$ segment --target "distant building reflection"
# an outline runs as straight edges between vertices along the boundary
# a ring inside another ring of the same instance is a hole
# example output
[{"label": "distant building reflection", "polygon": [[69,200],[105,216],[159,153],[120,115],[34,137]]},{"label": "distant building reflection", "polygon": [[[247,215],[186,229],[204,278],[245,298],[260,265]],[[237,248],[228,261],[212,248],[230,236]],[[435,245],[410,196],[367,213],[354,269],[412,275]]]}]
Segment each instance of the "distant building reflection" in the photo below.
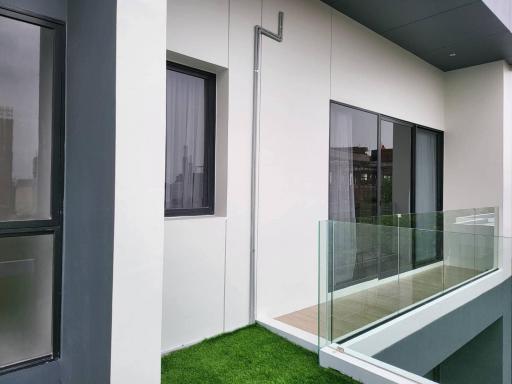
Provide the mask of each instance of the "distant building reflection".
[{"label": "distant building reflection", "polygon": [[[353,146],[355,147],[331,147],[330,160],[331,184],[335,185],[339,185],[346,182],[346,172],[350,173],[349,182],[351,191],[354,195],[354,217],[368,217],[377,215],[378,161],[378,154],[377,150],[371,150],[367,147]],[[385,211],[387,215],[387,205],[390,205],[391,195],[391,187],[393,156],[393,149],[381,146],[381,169],[382,175],[381,204],[386,207]],[[331,199],[331,204],[340,204],[336,200]],[[336,212],[334,205],[330,212]],[[338,219],[346,218],[348,217],[338,217]]]},{"label": "distant building reflection", "polygon": [[181,161],[181,172],[176,175],[173,182],[167,185],[170,204],[170,208],[200,208],[206,206],[207,203],[204,188],[205,173],[203,165],[198,165],[194,164],[192,154],[188,153],[188,146],[183,146],[183,155]]},{"label": "distant building reflection", "polygon": [[[349,189],[354,197],[354,217],[362,217],[375,216],[377,213],[377,152],[366,147],[353,146],[355,147],[331,147],[330,162],[331,184],[336,185],[341,185],[347,182],[347,174],[349,174]],[[330,212],[335,212],[339,211],[339,207],[332,206]],[[346,218],[343,213],[339,213],[338,219]],[[330,204],[339,204],[336,200],[330,199]]]},{"label": "distant building reflection", "polygon": [[12,217],[14,204],[14,188],[12,176],[13,170],[13,108],[5,106],[0,106],[0,218]]},{"label": "distant building reflection", "polygon": [[32,163],[32,178],[16,179],[13,174],[13,152],[14,130],[14,112],[12,107],[4,106],[0,106],[0,219],[6,220],[31,218],[34,214],[35,208],[35,196],[37,195],[36,186],[38,157],[34,157]]}]

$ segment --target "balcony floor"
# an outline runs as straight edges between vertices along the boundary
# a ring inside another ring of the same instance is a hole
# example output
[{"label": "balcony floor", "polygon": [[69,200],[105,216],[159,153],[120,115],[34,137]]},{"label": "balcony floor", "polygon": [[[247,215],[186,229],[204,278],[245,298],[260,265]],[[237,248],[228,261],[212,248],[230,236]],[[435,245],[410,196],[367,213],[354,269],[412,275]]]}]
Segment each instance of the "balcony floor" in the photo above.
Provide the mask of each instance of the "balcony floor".
[{"label": "balcony floor", "polygon": [[[397,279],[396,277],[386,279],[382,282],[377,281],[372,285],[353,293],[344,294],[343,290],[335,292],[340,295],[332,301],[333,320],[331,341],[337,339],[407,307],[428,298],[478,275],[482,271],[452,266],[441,265],[421,270],[411,272]],[[318,307],[314,305],[276,318],[276,320],[313,334],[318,335]],[[322,305],[322,313],[325,313],[326,305]],[[322,337],[326,337],[321,330]],[[322,319],[326,318],[323,314]]]}]

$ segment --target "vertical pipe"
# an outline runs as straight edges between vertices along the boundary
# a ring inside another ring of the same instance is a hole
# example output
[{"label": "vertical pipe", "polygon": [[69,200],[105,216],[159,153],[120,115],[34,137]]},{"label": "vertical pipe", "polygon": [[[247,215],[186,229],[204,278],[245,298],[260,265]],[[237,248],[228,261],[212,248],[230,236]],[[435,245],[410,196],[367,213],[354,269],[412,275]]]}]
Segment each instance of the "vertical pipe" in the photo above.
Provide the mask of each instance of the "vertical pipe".
[{"label": "vertical pipe", "polygon": [[251,167],[251,211],[250,218],[251,222],[250,241],[250,292],[249,315],[249,320],[252,325],[256,320],[256,255],[257,233],[258,188],[259,174],[259,161],[258,157],[259,149],[259,98],[260,68],[261,36],[264,35],[278,42],[282,42],[283,38],[283,20],[284,16],[283,12],[279,12],[278,17],[278,33],[276,34],[258,25],[255,26],[254,35],[254,54],[253,77],[253,104],[252,127],[252,144]]},{"label": "vertical pipe", "polygon": [[255,26],[254,47],[253,88],[253,105],[252,128],[252,142],[251,165],[251,203],[250,220],[251,224],[250,229],[250,292],[249,315],[249,321],[251,324],[255,322],[256,318],[255,310],[256,306],[256,253],[257,222],[257,203],[256,205],[257,181],[258,173],[256,169],[258,161],[257,151],[259,150],[259,134],[258,130],[259,122],[259,83],[260,79],[259,75],[260,71],[260,45],[261,39],[260,26]]}]

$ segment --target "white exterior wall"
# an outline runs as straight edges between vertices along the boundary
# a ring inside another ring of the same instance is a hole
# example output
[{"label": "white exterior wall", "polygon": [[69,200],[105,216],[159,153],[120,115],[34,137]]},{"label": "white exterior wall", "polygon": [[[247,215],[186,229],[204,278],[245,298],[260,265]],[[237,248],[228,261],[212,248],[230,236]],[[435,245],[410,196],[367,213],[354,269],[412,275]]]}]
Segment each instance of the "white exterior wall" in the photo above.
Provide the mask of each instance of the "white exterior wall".
[{"label": "white exterior wall", "polygon": [[[261,23],[261,1],[243,0],[219,2],[206,0],[196,1],[168,0],[168,36],[178,34],[180,42],[168,37],[167,43],[168,55],[170,59],[217,73],[217,131],[227,115],[224,147],[217,145],[216,162],[216,215],[191,219],[185,218],[165,218],[165,240],[162,351],[166,352],[208,337],[245,326],[249,321],[249,271],[251,152],[253,38],[254,25]],[[204,43],[194,45],[179,28],[185,23],[192,31],[204,23],[225,23],[226,35],[199,34]],[[209,52],[211,46],[226,54],[227,64],[213,58]],[[171,12],[176,8],[188,7],[186,14],[195,16],[184,21],[183,14]],[[225,12],[215,21],[205,19],[214,12]],[[199,314],[199,318],[195,318],[195,328],[191,330],[189,320]],[[192,301],[187,302],[187,292],[194,292]],[[208,269],[195,267],[204,263],[213,267]],[[182,235],[181,241],[176,242],[173,233]],[[212,266],[211,260],[222,263],[219,268]],[[219,195],[225,195],[224,201],[219,203]],[[226,105],[230,106],[221,111],[219,106]],[[215,288],[218,284],[222,285],[222,291]],[[196,286],[204,288],[201,294]],[[217,132],[217,144],[219,144],[219,132]]]},{"label": "white exterior wall", "polygon": [[503,197],[501,215],[501,236],[512,237],[512,70],[509,64],[504,64],[504,76],[503,99],[503,139],[501,145],[503,149],[503,165],[502,169]]},{"label": "white exterior wall", "polygon": [[257,318],[270,318],[314,304],[317,300],[317,251],[318,221],[328,217],[328,173],[331,17],[330,7],[318,1],[302,0],[264,0],[263,27],[275,31],[277,27],[277,14],[280,9],[284,12],[284,38],[282,44],[263,38],[261,94],[260,137],[260,167],[257,260]]},{"label": "white exterior wall", "polygon": [[505,67],[503,61],[481,65],[445,73],[446,115],[446,129],[444,137],[444,210],[492,206],[502,206],[503,192],[503,129],[504,117],[503,100]]},{"label": "white exterior wall", "polygon": [[228,37],[229,15],[229,0],[168,0],[167,15],[168,15],[167,44],[168,49],[203,61],[223,67],[227,67],[228,61]]},{"label": "white exterior wall", "polygon": [[[226,219],[220,217],[211,219],[195,218],[180,220],[170,220],[165,222],[165,229],[164,300],[175,305],[163,305],[163,319],[162,340],[170,342],[161,346],[165,352],[200,341],[207,335],[215,335],[224,331],[224,302],[225,232]],[[191,239],[192,233],[199,237],[195,240]],[[177,282],[183,284],[178,287]]]},{"label": "white exterior wall", "polygon": [[254,31],[254,26],[261,23],[261,14],[262,4],[261,0],[230,0],[229,62],[229,113],[228,136],[228,179],[227,202],[226,265],[226,284],[225,331],[232,330],[247,325],[249,318],[249,290],[250,262],[249,258],[250,240],[251,165],[252,127],[252,111]]},{"label": "white exterior wall", "polygon": [[165,111],[165,86],[166,82],[165,61],[166,0],[117,0],[116,88],[115,199],[111,350],[111,383],[160,383],[161,322],[162,306],[163,235],[162,202],[164,197]]},{"label": "white exterior wall", "polygon": [[332,98],[338,101],[436,129],[444,131],[444,115],[443,72],[423,61],[416,56],[363,26],[339,12],[333,12],[332,59]]},{"label": "white exterior wall", "polygon": [[[284,42],[279,44],[264,37],[262,58],[260,186],[257,274],[257,298],[258,318],[271,317],[317,303],[317,222],[327,218],[329,99],[339,101],[445,131],[445,74],[404,50],[317,0],[196,0],[192,1],[168,0],[168,57],[222,74],[228,90],[217,96],[221,104],[227,101],[227,148],[221,153],[224,165],[217,163],[218,170],[226,173],[226,209],[213,217],[165,220],[163,328],[162,350],[166,351],[248,324],[249,315],[249,255],[253,32],[257,23],[275,32],[277,26],[277,11],[284,11]],[[198,321],[190,330],[191,317]],[[226,32],[207,33],[211,29]],[[208,16],[218,12],[216,19]]]}]

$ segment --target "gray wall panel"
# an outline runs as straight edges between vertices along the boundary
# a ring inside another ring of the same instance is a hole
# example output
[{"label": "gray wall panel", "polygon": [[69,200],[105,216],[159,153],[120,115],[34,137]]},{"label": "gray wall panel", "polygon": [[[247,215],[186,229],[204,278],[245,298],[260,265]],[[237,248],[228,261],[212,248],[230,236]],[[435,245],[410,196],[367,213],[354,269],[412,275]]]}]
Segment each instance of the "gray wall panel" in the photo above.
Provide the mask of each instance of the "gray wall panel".
[{"label": "gray wall panel", "polygon": [[511,309],[512,305],[511,284],[510,279],[446,315],[434,321],[427,326],[391,346],[374,356],[380,360],[417,374],[423,375],[442,362],[496,321],[502,319],[503,323],[503,366],[503,372],[504,382],[511,382],[511,369],[510,365],[511,357]]},{"label": "gray wall panel", "polygon": [[17,371],[0,376],[0,384],[63,383],[67,384],[106,383],[110,382],[110,359],[114,214],[115,126],[116,0],[104,0],[70,1],[67,10],[65,0],[0,0],[0,5],[18,10],[24,9],[40,15],[67,21],[66,82],[65,177],[63,267],[61,358],[49,363]]},{"label": "gray wall panel", "polygon": [[31,12],[39,15],[63,21],[67,19],[66,10],[67,0],[0,0],[0,6],[15,10]]},{"label": "gray wall panel", "polygon": [[68,5],[67,86],[67,105],[64,238],[62,345],[61,363],[63,383],[108,383],[110,379],[110,355],[114,219],[115,121],[116,15],[116,0],[88,0],[84,1],[70,1]]}]

